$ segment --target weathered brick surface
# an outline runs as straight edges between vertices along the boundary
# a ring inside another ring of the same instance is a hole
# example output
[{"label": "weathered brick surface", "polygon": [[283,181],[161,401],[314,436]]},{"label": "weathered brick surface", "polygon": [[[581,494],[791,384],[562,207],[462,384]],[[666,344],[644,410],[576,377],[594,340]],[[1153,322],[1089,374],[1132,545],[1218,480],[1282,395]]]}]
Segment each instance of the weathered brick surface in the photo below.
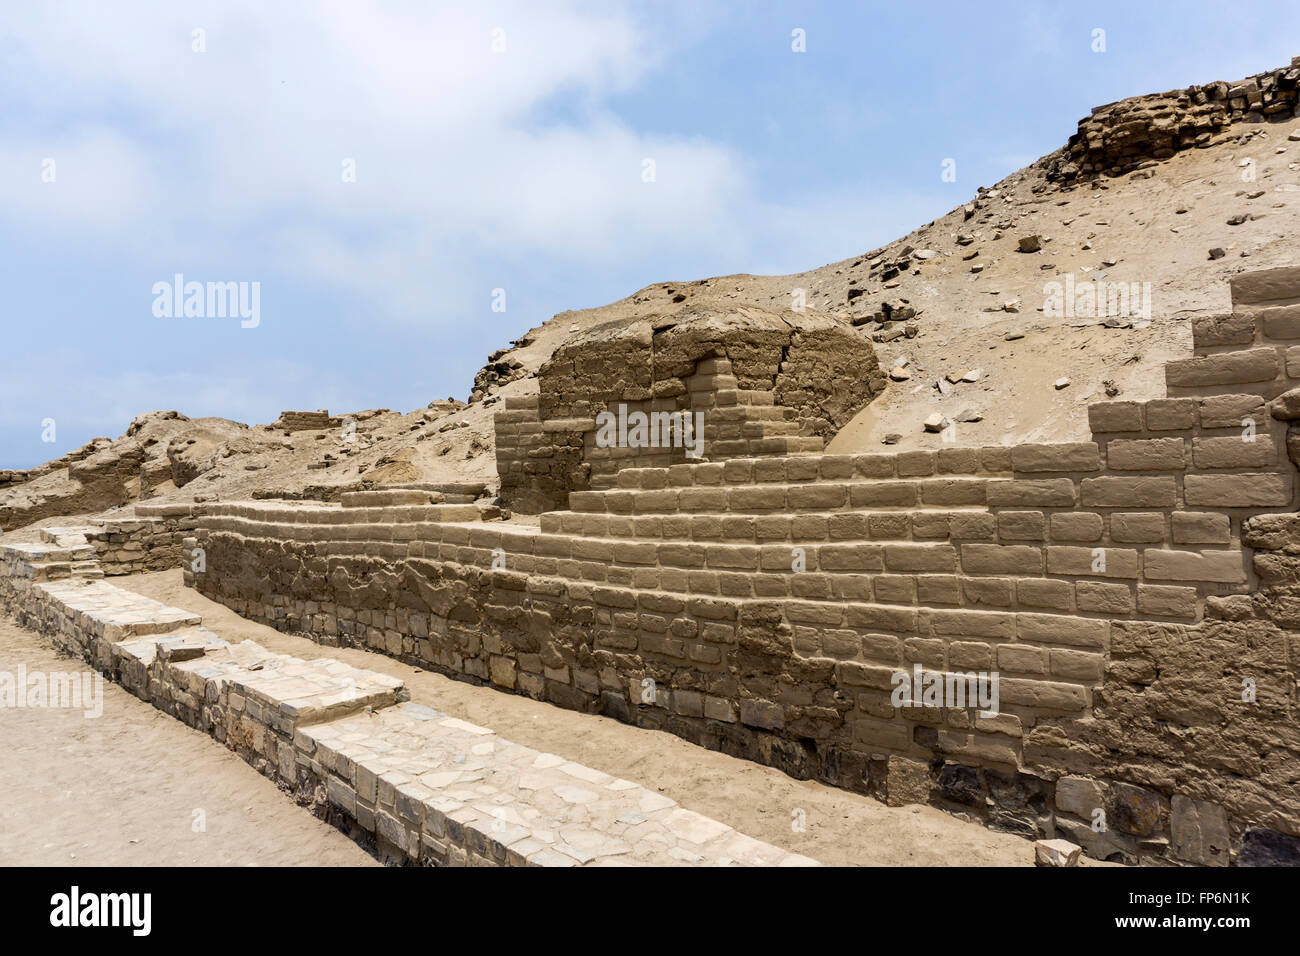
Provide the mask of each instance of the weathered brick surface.
[{"label": "weathered brick surface", "polygon": [[[1300,625],[1295,527],[1259,512],[1295,509],[1292,466],[1284,452],[1286,425],[1266,416],[1263,398],[1284,373],[1268,329],[1287,331],[1275,302],[1252,315],[1199,323],[1198,344],[1214,351],[1171,373],[1196,394],[1141,403],[1102,403],[1089,410],[1096,441],[844,456],[737,457],[721,462],[655,464],[618,471],[605,490],[580,490],[533,527],[382,509],[284,509],[231,504],[207,507],[198,534],[209,555],[209,573],[188,578],[243,614],[329,640],[368,646],[430,667],[572,708],[597,711],[830,782],[895,799],[932,799],[1031,835],[1045,824],[1016,805],[1036,793],[1052,823],[1097,855],[1205,857],[1197,826],[1216,831],[1219,806],[1234,848],[1250,827],[1300,831],[1295,800],[1280,812],[1265,800],[1276,773],[1253,757],[1264,740],[1292,768],[1300,745],[1277,728],[1293,716],[1293,694],[1246,715],[1203,689],[1225,679],[1215,660],[1249,660],[1271,689],[1293,686],[1297,645],[1282,628]],[[915,665],[945,673],[971,669],[1004,671],[1000,712],[994,716],[890,701],[895,678]],[[741,369],[732,355],[730,372],[713,358],[689,395],[741,393],[758,360]],[[1079,812],[1078,786],[1051,804],[1061,777],[1087,781],[1116,825],[1097,837]],[[1218,754],[1210,767],[1180,745],[1179,728]],[[1209,743],[1229,723],[1251,745]],[[640,700],[645,680],[666,691],[655,703]],[[1174,796],[1184,820],[1171,844]],[[1251,394],[1236,394],[1230,379],[1241,376]]]}]

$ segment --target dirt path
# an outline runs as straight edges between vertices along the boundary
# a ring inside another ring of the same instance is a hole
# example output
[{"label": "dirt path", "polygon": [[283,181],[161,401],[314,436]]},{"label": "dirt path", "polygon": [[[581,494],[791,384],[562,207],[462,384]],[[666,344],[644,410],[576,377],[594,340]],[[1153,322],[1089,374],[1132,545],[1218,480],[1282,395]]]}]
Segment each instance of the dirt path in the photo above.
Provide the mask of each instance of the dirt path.
[{"label": "dirt path", "polygon": [[[314,818],[268,780],[210,738],[161,713],[113,683],[102,682],[102,715],[91,719],[81,709],[9,707],[0,712],[0,865],[208,865],[378,865],[373,858],[342,834]],[[0,617],[0,673],[16,674],[21,664],[28,673],[85,672],[86,665],[57,654],[46,639],[16,625],[10,617]]]},{"label": "dirt path", "polygon": [[[687,807],[724,822],[756,838],[834,865],[1032,865],[1032,843],[962,821],[932,807],[889,808],[875,800],[808,781],[797,781],[776,770],[705,750],[666,733],[635,728],[600,716],[576,713],[485,687],[477,687],[413,668],[370,651],[327,647],[250,622],[183,585],[179,570],[111,579],[117,585],[203,615],[205,626],[228,640],[252,639],[275,651],[307,658],[326,656],[403,678],[415,700],[492,729],[515,742],[554,753],[659,790]],[[791,832],[796,810],[804,811],[807,832]]]}]

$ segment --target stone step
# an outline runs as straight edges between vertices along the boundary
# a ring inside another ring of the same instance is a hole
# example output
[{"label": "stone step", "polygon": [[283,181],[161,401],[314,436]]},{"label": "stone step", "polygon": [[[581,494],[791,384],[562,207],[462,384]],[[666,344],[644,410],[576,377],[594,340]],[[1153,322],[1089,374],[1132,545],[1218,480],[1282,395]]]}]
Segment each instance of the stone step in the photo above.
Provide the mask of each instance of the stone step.
[{"label": "stone step", "polygon": [[[671,515],[618,515],[564,511],[541,514],[539,525],[543,533],[605,538],[711,542],[728,541],[761,544],[776,542],[819,543],[852,540],[947,540],[951,538],[975,541],[995,540],[998,533],[998,517],[981,507],[950,509],[922,507],[901,511],[780,513],[759,515],[720,513],[695,513]],[[1039,512],[1040,538],[1047,538],[1047,519]],[[1078,541],[1078,536],[1070,538],[1063,525],[1057,533],[1068,535],[1059,540]],[[1098,541],[1102,523],[1098,515]]]},{"label": "stone step", "polygon": [[[622,487],[606,491],[573,492],[570,496],[570,510],[586,513],[647,514],[707,513],[764,514],[910,508],[923,506],[952,507],[981,507],[1002,502],[998,484],[987,479],[958,477],[883,481],[826,481],[798,484],[724,485],[633,490]],[[1074,506],[1076,493],[1067,478],[1061,486],[1042,489],[1045,505]],[[995,488],[992,499],[989,495],[990,487]],[[1027,499],[1014,504],[1030,504]]]},{"label": "stone step", "polygon": [[655,791],[565,759],[515,744],[486,729],[418,704],[410,703],[361,718],[339,720],[297,731],[294,738],[298,765],[325,779],[329,802],[380,838],[386,849],[426,864],[449,865],[477,859],[490,864],[569,867],[587,865],[733,865],[776,866],[815,865],[815,861],[754,840],[717,821],[684,808]]},{"label": "stone step", "polygon": [[792,409],[770,405],[737,405],[726,408],[716,409],[707,414],[704,422],[706,431],[715,425],[739,422],[766,421],[784,421],[791,420],[796,416]]},{"label": "stone step", "polygon": [[472,501],[484,496],[487,492],[486,484],[478,482],[404,482],[399,484],[375,490],[412,490],[440,492],[448,497],[448,503],[459,503],[451,500],[453,496],[464,497]]},{"label": "stone step", "polygon": [[48,597],[50,602],[62,605],[73,619],[75,626],[89,635],[112,642],[145,635],[153,635],[200,624],[202,616],[166,605],[152,599],[126,591],[101,581],[83,581],[50,582],[33,586],[35,591]]},{"label": "stone step", "polygon": [[967,477],[978,475],[989,477],[1011,475],[1011,447],[1007,446],[944,448],[934,451],[848,455],[821,454],[787,458],[750,456],[715,462],[678,464],[667,467],[628,467],[618,473],[619,487],[654,490],[659,488],[786,483],[808,483],[832,480],[854,480],[936,476]]},{"label": "stone step", "polygon": [[824,440],[816,436],[800,436],[796,435],[765,438],[746,438],[734,440],[718,440],[706,444],[703,457],[715,459],[727,459],[739,454],[752,455],[781,455],[816,454],[824,451]]},{"label": "stone step", "polygon": [[340,497],[342,507],[346,509],[401,506],[419,506],[444,504],[445,498],[441,492],[411,489],[385,489],[377,490],[350,492],[343,493]]},{"label": "stone step", "polygon": [[226,517],[309,525],[339,525],[380,523],[396,525],[443,521],[450,522],[478,521],[482,517],[479,509],[472,504],[454,505],[394,505],[379,507],[359,507],[299,506],[259,502],[234,502],[211,506],[202,518],[205,522]]},{"label": "stone step", "polygon": [[292,790],[323,793],[328,803],[378,839],[379,854],[433,865],[817,865],[814,860],[757,841],[635,783],[503,739],[490,730],[407,701],[409,696],[401,680],[325,658],[307,660],[271,652],[252,641],[231,644],[199,625],[197,617],[104,583],[36,585],[21,594],[21,616],[54,636],[65,649],[82,655],[158,709],[209,733],[254,766]]}]

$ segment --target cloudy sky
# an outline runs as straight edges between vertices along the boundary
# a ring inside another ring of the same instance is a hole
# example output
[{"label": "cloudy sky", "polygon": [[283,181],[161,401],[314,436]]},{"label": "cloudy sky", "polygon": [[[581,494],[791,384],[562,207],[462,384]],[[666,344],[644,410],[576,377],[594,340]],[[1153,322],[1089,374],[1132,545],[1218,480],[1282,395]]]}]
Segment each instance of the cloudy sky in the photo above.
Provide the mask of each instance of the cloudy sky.
[{"label": "cloudy sky", "polygon": [[[463,397],[487,354],[560,310],[606,304],[653,282],[739,272],[791,273],[863,252],[940,215],[994,181],[1061,145],[1091,107],[1127,96],[1260,72],[1300,54],[1300,3],[1270,3],[1039,3],[655,2],[383,3],[243,0],[70,3],[0,4],[0,468],[33,466],[98,435],[119,436],[136,413],[159,408],[267,423],[283,408],[416,408],[443,396]],[[245,329],[238,318],[156,315],[154,287],[179,273],[188,281],[260,283],[260,323]],[[956,183],[940,178],[946,158],[956,160]],[[1105,52],[1092,52],[1094,29],[1105,30]],[[54,443],[41,442],[46,418],[56,422]],[[505,290],[505,312],[492,310],[496,289]]]}]

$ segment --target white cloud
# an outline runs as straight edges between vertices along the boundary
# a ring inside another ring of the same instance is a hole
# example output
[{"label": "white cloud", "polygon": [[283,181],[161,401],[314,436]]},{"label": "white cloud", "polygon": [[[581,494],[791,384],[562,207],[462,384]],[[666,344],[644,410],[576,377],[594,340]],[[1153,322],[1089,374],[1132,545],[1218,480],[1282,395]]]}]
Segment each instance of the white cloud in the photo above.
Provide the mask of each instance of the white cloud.
[{"label": "white cloud", "polygon": [[[746,236],[739,221],[752,188],[742,161],[726,148],[704,141],[638,135],[603,106],[606,97],[637,82],[663,53],[657,28],[618,12],[592,12],[582,4],[508,4],[491,14],[405,4],[380,9],[370,5],[234,2],[182,10],[167,3],[133,18],[116,5],[37,7],[9,12],[8,41],[19,46],[10,101],[21,111],[61,117],[36,141],[28,137],[0,153],[4,168],[32,174],[6,176],[0,191],[8,215],[48,234],[83,228],[115,228],[114,255],[165,256],[188,274],[246,267],[241,260],[288,277],[349,287],[406,316],[428,315],[432,291],[459,282],[476,291],[491,277],[472,275],[476,256],[494,252],[592,264],[645,255],[659,248],[741,248]],[[58,158],[59,182],[40,188],[35,156]],[[191,30],[205,30],[206,53],[191,51]],[[657,182],[641,182],[643,159],[656,162]],[[448,264],[444,277],[430,283],[431,257]],[[341,181],[345,158],[356,161],[357,182]],[[560,96],[567,106],[562,121],[545,108]],[[493,53],[494,28],[504,30],[505,53]],[[118,120],[113,133],[101,126],[110,114]]]}]

